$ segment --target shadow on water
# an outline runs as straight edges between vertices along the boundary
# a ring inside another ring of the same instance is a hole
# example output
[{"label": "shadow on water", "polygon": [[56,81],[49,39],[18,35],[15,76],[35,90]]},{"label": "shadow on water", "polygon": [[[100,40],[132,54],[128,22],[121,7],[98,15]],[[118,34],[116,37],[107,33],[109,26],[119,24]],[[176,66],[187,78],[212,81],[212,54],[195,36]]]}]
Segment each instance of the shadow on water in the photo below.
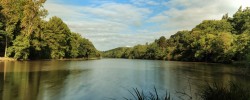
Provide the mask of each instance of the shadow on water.
[{"label": "shadow on water", "polygon": [[[67,80],[70,73],[72,75],[81,73],[81,72],[85,70],[64,70],[57,67],[62,67],[60,63],[57,63],[53,62],[53,66],[50,65],[49,71],[48,69],[43,69],[40,65],[40,63],[32,64],[27,63],[23,62],[4,62],[6,63],[1,63],[0,72],[0,99],[3,100],[42,100],[47,99],[52,100],[59,99],[64,96],[63,90],[65,86],[65,80]],[[51,68],[54,66],[56,68]]]}]

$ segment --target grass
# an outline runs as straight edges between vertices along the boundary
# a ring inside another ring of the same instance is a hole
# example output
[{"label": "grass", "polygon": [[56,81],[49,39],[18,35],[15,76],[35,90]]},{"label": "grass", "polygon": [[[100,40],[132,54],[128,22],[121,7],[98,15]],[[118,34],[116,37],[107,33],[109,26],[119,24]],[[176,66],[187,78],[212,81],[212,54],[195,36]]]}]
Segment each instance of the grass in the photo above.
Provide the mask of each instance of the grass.
[{"label": "grass", "polygon": [[243,85],[239,83],[229,82],[229,84],[228,88],[224,86],[220,85],[216,83],[213,83],[215,84],[205,86],[201,92],[201,95],[200,95],[203,100],[250,100],[250,91],[248,87],[243,87]]},{"label": "grass", "polygon": [[140,91],[136,88],[133,88],[133,91],[128,90],[133,97],[135,99],[130,98],[126,98],[124,97],[125,100],[171,100],[170,94],[169,94],[166,92],[165,96],[161,98],[162,97],[159,97],[158,93],[155,87],[154,88],[154,92],[149,92],[148,96],[147,94],[146,96],[143,91],[144,90]]},{"label": "grass", "polygon": [[[233,82],[229,82],[228,85],[229,86],[223,86],[216,83],[205,85],[207,86],[202,87],[201,91],[197,91],[199,92],[199,96],[201,99],[202,100],[250,100],[250,88],[246,87],[245,88],[242,84]],[[125,100],[173,100],[173,99],[170,95],[170,94],[166,92],[166,94],[162,97],[159,96],[157,91],[155,87],[153,92],[149,92],[147,95],[142,91],[144,90],[140,91],[136,88],[133,88],[133,91],[129,91],[133,98],[126,98],[124,97]],[[189,100],[196,100],[192,97],[190,97]]]}]

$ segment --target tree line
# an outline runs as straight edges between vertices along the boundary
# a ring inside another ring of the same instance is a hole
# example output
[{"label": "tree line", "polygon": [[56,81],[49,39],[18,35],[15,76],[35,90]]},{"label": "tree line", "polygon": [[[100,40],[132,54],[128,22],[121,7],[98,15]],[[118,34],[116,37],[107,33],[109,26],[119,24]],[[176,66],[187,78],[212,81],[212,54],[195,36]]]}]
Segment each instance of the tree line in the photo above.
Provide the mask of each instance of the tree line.
[{"label": "tree line", "polygon": [[226,13],[221,20],[205,20],[191,30],[187,30],[179,31],[168,39],[163,36],[156,40],[152,43],[143,45],[137,45],[131,48],[122,47],[103,52],[103,57],[119,58],[142,59],[151,59],[166,60],[189,61],[213,62],[224,63],[230,63],[234,61],[244,61],[249,60],[250,56],[249,54],[250,50],[249,45],[250,47],[250,8],[248,7],[243,10],[241,6],[237,12],[232,16],[234,17],[230,17]]},{"label": "tree line", "polygon": [[71,32],[69,28],[60,18],[55,16],[51,18],[47,21],[45,19],[49,12],[42,6],[47,0],[0,0],[0,56],[11,57],[24,60],[31,59],[52,59],[73,58],[96,57],[101,55],[99,53],[93,45],[88,39],[82,38],[80,34]]}]

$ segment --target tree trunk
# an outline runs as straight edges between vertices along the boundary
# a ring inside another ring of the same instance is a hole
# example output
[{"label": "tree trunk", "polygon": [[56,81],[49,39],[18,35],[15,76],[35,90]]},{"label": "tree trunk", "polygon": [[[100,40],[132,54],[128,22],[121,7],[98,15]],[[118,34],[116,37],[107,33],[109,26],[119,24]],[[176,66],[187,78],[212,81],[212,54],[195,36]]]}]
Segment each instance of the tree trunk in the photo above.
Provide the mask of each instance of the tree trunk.
[{"label": "tree trunk", "polygon": [[4,57],[7,57],[7,50],[8,46],[6,45],[8,45],[7,36],[6,34],[5,39],[6,37],[5,46],[5,52]]}]

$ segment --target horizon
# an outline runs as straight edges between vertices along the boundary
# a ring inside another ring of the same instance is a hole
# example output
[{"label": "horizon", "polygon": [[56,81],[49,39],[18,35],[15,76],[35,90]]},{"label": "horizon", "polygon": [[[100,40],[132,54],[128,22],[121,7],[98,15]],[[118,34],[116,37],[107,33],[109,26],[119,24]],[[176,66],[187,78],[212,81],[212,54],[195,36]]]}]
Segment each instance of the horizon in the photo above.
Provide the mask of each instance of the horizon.
[{"label": "horizon", "polygon": [[71,1],[64,0],[48,0],[45,4],[45,9],[47,9],[49,13],[47,19],[53,16],[57,16],[61,18],[66,23],[72,31],[81,34],[85,38],[89,39],[99,51],[104,51],[112,49],[119,47],[131,47],[138,44],[143,44],[152,42],[161,36],[165,36],[167,38],[172,35],[181,30],[189,30],[193,28],[204,20],[216,20],[221,19],[224,14],[228,13],[230,17],[237,11],[240,6],[244,9],[245,7],[250,6],[250,1],[244,0],[234,1],[236,0],[212,0],[210,1],[192,0],[126,0],[69,0]]}]

